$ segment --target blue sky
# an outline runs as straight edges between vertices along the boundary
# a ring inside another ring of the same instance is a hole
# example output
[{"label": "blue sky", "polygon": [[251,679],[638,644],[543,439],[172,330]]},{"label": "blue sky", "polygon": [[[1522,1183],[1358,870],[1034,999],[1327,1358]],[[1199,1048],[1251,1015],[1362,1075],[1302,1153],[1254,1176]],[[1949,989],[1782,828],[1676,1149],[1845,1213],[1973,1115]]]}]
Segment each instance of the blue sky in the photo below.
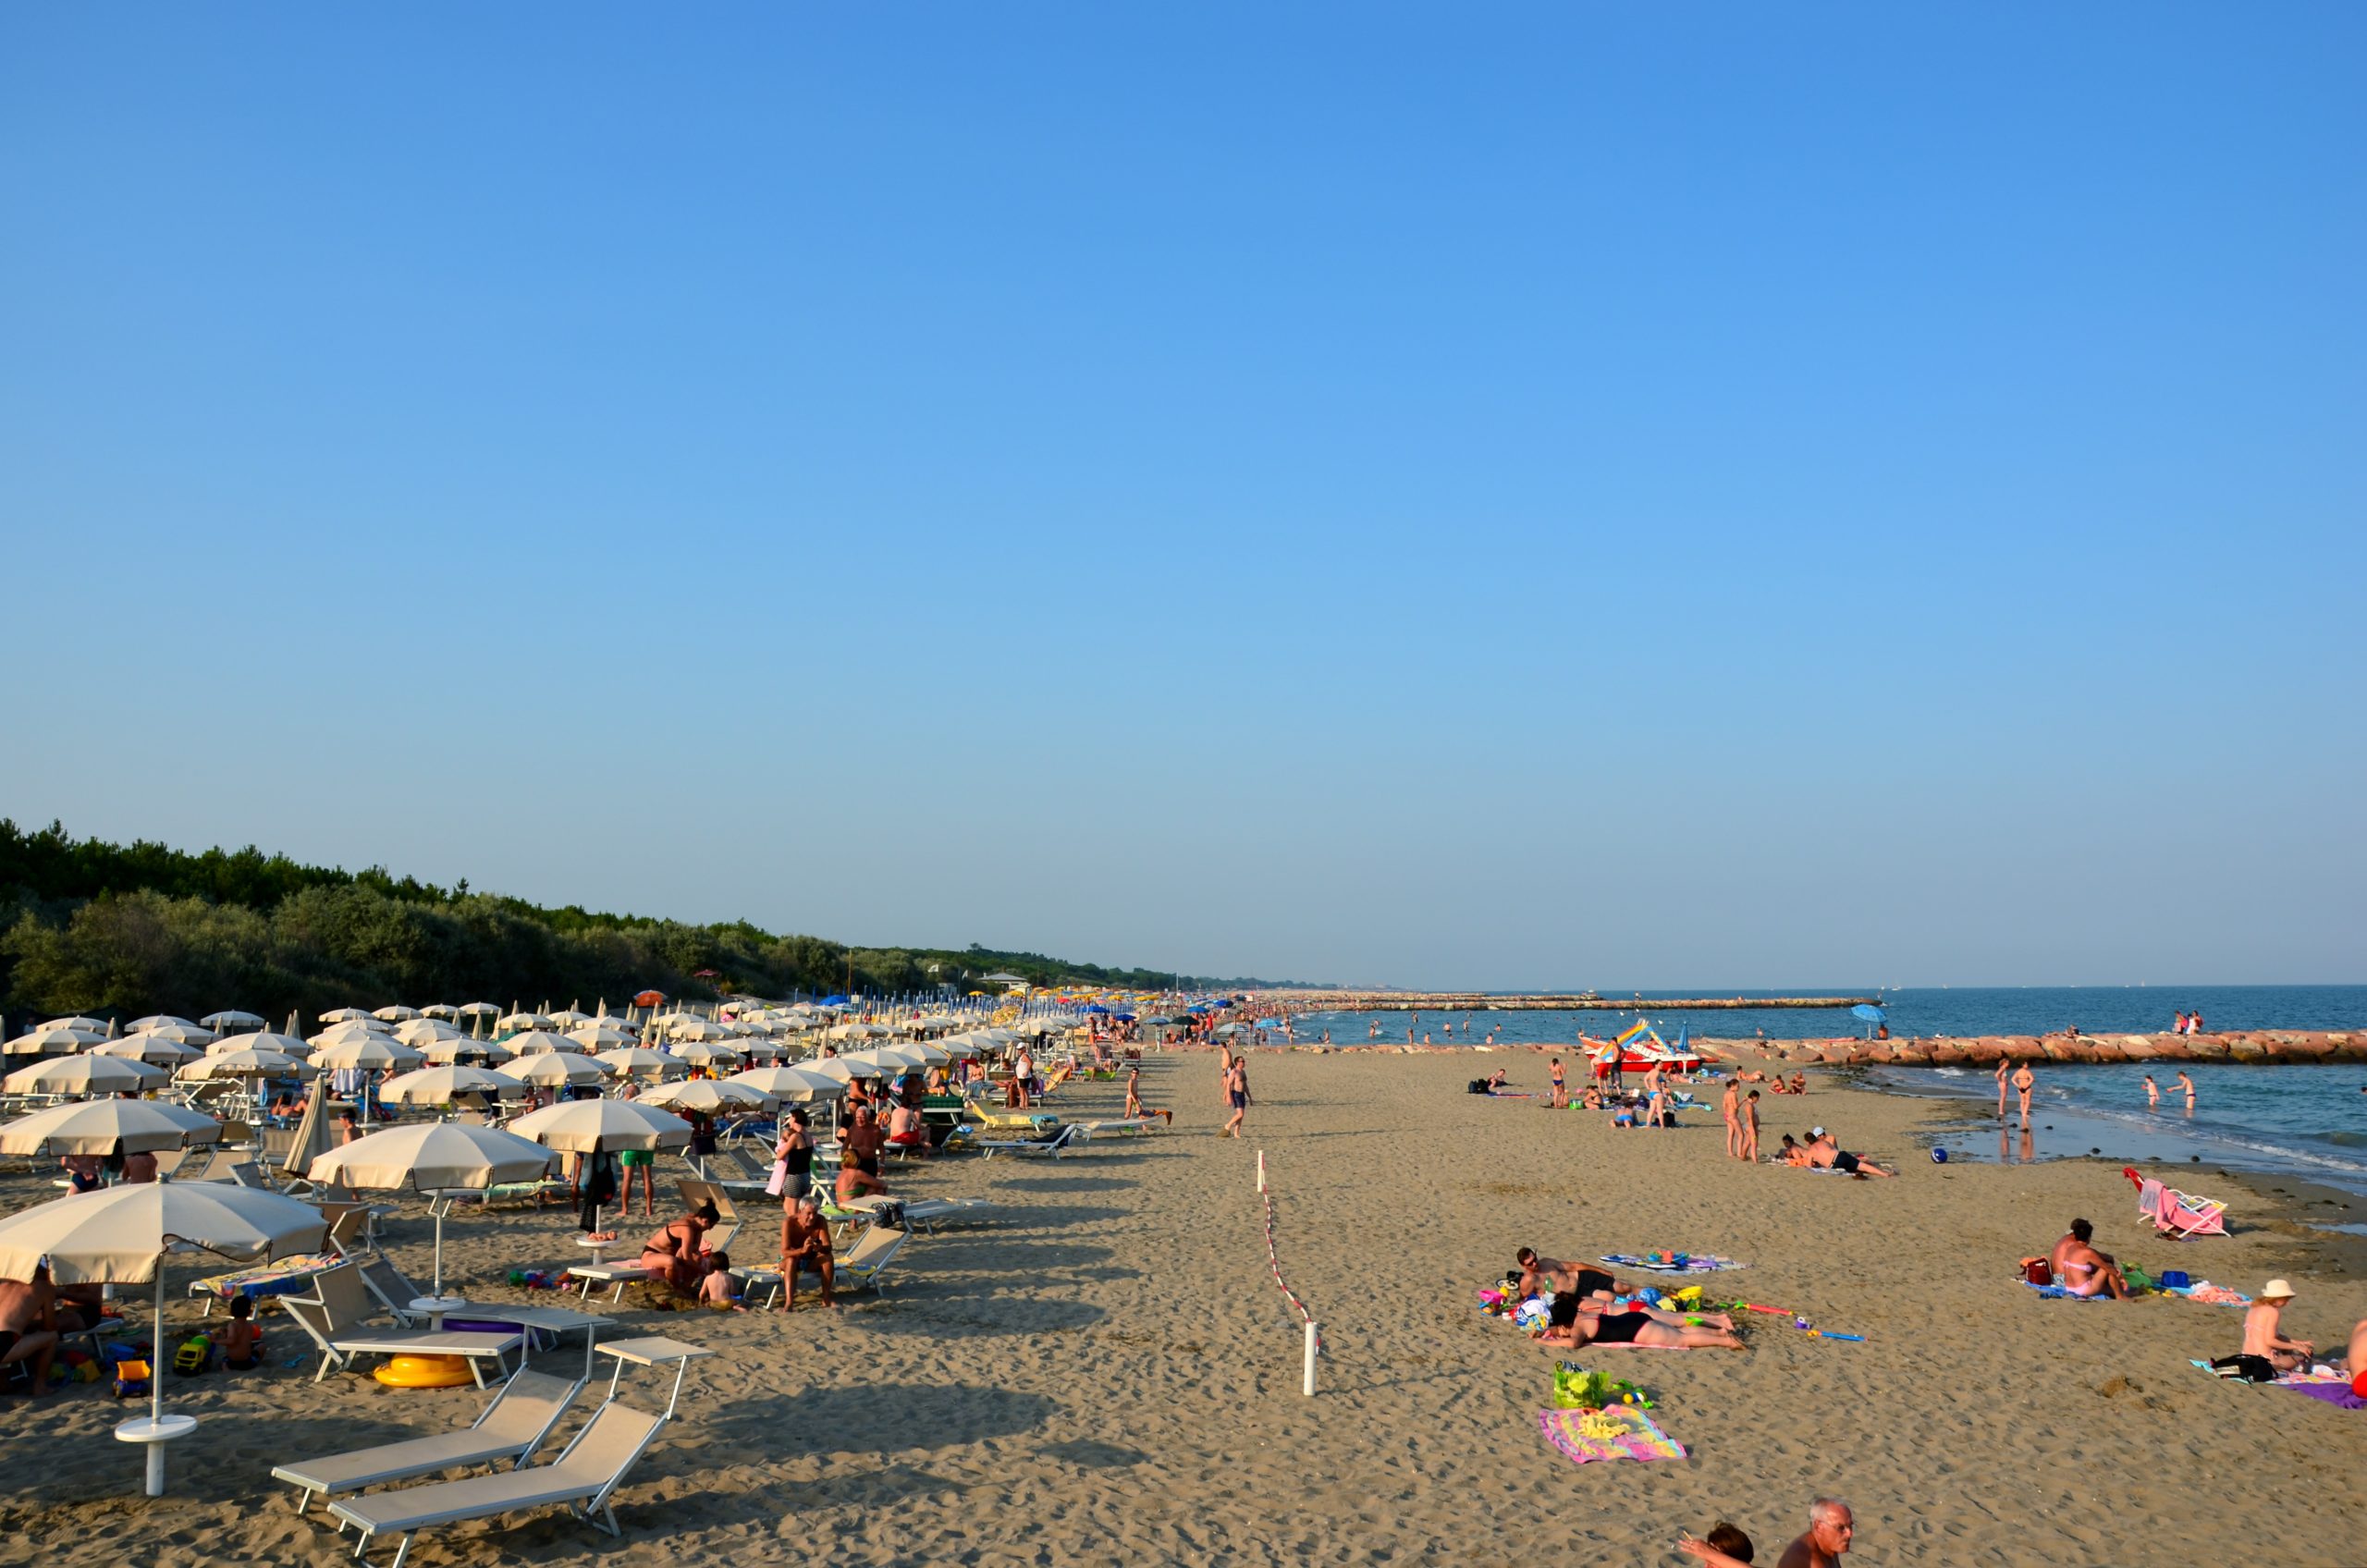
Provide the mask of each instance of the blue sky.
[{"label": "blue sky", "polygon": [[896,943],[984,943],[1210,972],[1486,986],[2366,980],[2362,581],[2367,534],[2367,98],[2357,88],[2367,12],[2147,5],[1936,15],[1920,8],[720,8],[683,19],[614,7],[11,8],[0,26],[0,520],[10,585],[0,813],[106,836],[263,845],[558,900]]}]

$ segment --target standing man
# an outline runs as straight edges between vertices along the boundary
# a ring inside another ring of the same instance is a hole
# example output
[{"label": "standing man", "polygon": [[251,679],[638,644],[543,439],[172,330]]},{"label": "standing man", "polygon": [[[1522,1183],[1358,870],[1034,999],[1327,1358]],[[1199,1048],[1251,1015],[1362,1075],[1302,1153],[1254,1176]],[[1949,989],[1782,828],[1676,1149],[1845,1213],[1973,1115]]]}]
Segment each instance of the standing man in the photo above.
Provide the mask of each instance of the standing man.
[{"label": "standing man", "polygon": [[1245,1067],[1237,1058],[1228,1068],[1225,1074],[1226,1096],[1231,1113],[1221,1134],[1239,1139],[1248,1101]]},{"label": "standing man", "polygon": [[1561,1059],[1556,1055],[1551,1060],[1551,1089],[1550,1109],[1564,1109],[1566,1105],[1565,1073]]},{"label": "standing man", "polygon": [[1738,1158],[1741,1141],[1741,1131],[1738,1119],[1739,1111],[1739,1084],[1737,1079],[1729,1077],[1722,1100],[1722,1112],[1726,1133],[1726,1154],[1729,1158]]},{"label": "standing man", "polygon": [[2195,1086],[2186,1070],[2180,1069],[2177,1074],[2177,1079],[2184,1094],[2187,1112],[2191,1115],[2195,1108],[2196,1095]]},{"label": "standing man", "polygon": [[1759,1110],[1760,1091],[1751,1090],[1743,1103],[1740,1158],[1748,1162],[1756,1163],[1759,1157],[1759,1135],[1760,1132]]},{"label": "standing man", "polygon": [[2034,1084],[2034,1076],[2028,1063],[2024,1061],[2015,1072],[2011,1081],[2017,1096],[2020,1125],[2026,1128],[2030,1125],[2030,1096]]},{"label": "standing man", "polygon": [[2005,1119],[2009,1072],[2013,1065],[2009,1058],[2001,1057],[1996,1066],[1994,1075],[1997,1091],[1997,1117],[2001,1121]]}]

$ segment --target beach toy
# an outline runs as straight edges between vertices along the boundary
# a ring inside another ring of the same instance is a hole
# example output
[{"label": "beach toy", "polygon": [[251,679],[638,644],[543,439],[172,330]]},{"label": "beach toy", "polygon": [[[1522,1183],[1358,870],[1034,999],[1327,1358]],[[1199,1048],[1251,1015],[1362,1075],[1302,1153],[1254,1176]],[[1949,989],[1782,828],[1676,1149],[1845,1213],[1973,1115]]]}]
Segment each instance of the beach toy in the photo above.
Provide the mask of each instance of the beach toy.
[{"label": "beach toy", "polygon": [[1866,1336],[1809,1329],[1809,1333],[1813,1337],[1857,1342],[1863,1342]]},{"label": "beach toy", "polygon": [[1934,1163],[1945,1164],[1949,1158],[1948,1152],[1944,1147],[1934,1146],[1932,1152],[1932,1158]]},{"label": "beach toy", "polygon": [[182,1342],[175,1354],[173,1366],[177,1376],[192,1376],[207,1371],[212,1360],[213,1341],[209,1336],[200,1333]]},{"label": "beach toy", "polygon": [[150,1391],[151,1367],[145,1360],[126,1357],[117,1361],[112,1389],[113,1395],[117,1398],[146,1397]]},{"label": "beach toy", "polygon": [[394,1355],[373,1373],[374,1378],[384,1385],[400,1388],[445,1388],[472,1381],[472,1376],[464,1358],[457,1356],[433,1356]]}]

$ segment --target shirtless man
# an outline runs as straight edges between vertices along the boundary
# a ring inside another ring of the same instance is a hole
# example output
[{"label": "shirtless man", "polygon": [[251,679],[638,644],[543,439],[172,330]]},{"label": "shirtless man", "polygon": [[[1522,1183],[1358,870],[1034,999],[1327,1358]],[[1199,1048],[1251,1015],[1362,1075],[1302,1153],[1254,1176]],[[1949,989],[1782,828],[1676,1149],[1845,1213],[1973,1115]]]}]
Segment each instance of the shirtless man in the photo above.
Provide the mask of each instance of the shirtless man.
[{"label": "shirtless man", "polygon": [[900,1103],[890,1113],[886,1144],[901,1148],[912,1158],[927,1158],[930,1148],[921,1112],[910,1106]]},{"label": "shirtless man", "polygon": [[50,1393],[49,1372],[59,1344],[55,1314],[55,1294],[46,1265],[36,1265],[31,1281],[0,1280],[0,1366],[31,1360],[34,1393],[41,1396]]},{"label": "shirtless man", "polygon": [[2286,1280],[2270,1280],[2245,1315],[2241,1353],[2264,1358],[2282,1374],[2306,1366],[2314,1350],[2312,1341],[2287,1340],[2280,1335],[2281,1313],[2295,1294]]},{"label": "shirtless man", "polygon": [[2067,1232],[2052,1249],[2048,1263],[2057,1282],[2076,1295],[2088,1296],[2107,1293],[2115,1299],[2128,1299],[2128,1287],[2115,1259],[2091,1246],[2092,1226],[2084,1219],[2074,1219]]},{"label": "shirtless man", "polygon": [[1748,1093],[1742,1104],[1740,1158],[1747,1162],[1755,1163],[1759,1157],[1759,1144],[1760,1125],[1758,1109],[1760,1092],[1754,1089]]},{"label": "shirtless man", "polygon": [[1549,1104],[1551,1109],[1564,1109],[1567,1105],[1565,1073],[1561,1059],[1556,1056],[1551,1059],[1550,1068],[1551,1094]]},{"label": "shirtless man", "polygon": [[1997,1091],[1997,1117],[2002,1121],[2005,1118],[2008,1089],[2008,1076],[2013,1065],[2010,1060],[2001,1057],[1995,1068],[1994,1076]]},{"label": "shirtless man", "polygon": [[1533,1248],[1522,1247],[1515,1259],[1521,1271],[1517,1295],[1523,1300],[1550,1287],[1554,1293],[1568,1293],[1608,1301],[1615,1296],[1631,1293],[1634,1286],[1591,1266],[1540,1256]]},{"label": "shirtless man", "polygon": [[1230,1116],[1220,1135],[1239,1138],[1248,1102],[1245,1072],[1237,1060],[1225,1073],[1227,1102],[1230,1109]]},{"label": "shirtless man", "polygon": [[2187,1111],[2190,1114],[2195,1109],[2196,1091],[2195,1086],[2185,1069],[2177,1072],[2177,1080],[2184,1094]]},{"label": "shirtless man", "polygon": [[1789,1544],[1778,1561],[1777,1568],[1838,1568],[1839,1558],[1849,1550],[1854,1532],[1854,1520],[1848,1505],[1835,1498],[1818,1498],[1811,1505],[1809,1529]]},{"label": "shirtless man", "polygon": [[1725,1143],[1726,1154],[1729,1158],[1738,1158],[1741,1141],[1741,1131],[1739,1120],[1739,1081],[1730,1077],[1722,1098],[1721,1109],[1726,1133]]},{"label": "shirtless man", "polygon": [[1808,1164],[1819,1168],[1830,1168],[1856,1176],[1872,1176],[1893,1178],[1897,1174],[1838,1147],[1836,1140],[1820,1129],[1808,1147]]},{"label": "shirtless man", "polygon": [[839,1305],[834,1293],[834,1256],[828,1224],[821,1217],[818,1200],[809,1194],[784,1212],[781,1243],[782,1311],[793,1310],[798,1268],[810,1268],[820,1278],[822,1305],[834,1308]]},{"label": "shirtless man", "polygon": [[693,1296],[705,1271],[701,1256],[705,1250],[704,1235],[719,1219],[718,1210],[709,1202],[692,1213],[671,1221],[650,1236],[641,1252],[640,1265],[655,1278],[660,1277],[679,1294]]},{"label": "shirtless man", "polygon": [[2030,1096],[2034,1084],[2034,1076],[2028,1063],[2024,1061],[2014,1072],[2011,1082],[2018,1099],[2019,1119],[2021,1125],[2028,1126],[2030,1122]]},{"label": "shirtless man", "polygon": [[869,1107],[855,1110],[852,1123],[840,1134],[842,1150],[855,1155],[855,1163],[865,1174],[876,1179],[880,1175],[880,1154],[887,1139]]}]

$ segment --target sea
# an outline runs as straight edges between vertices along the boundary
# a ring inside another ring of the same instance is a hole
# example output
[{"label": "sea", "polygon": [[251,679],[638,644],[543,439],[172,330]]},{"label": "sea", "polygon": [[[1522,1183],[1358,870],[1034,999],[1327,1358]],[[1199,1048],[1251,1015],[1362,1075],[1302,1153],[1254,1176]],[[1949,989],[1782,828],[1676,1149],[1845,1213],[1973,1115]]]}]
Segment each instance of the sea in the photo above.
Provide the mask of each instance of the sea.
[{"label": "sea", "polygon": [[[2367,1064],[2189,1065],[2197,1102],[2189,1116],[2171,1064],[2082,1065],[2040,1061],[2030,1137],[1996,1127],[1994,1082],[1990,1068],[1864,1069],[1866,1079],[1892,1091],[1964,1101],[1965,1121],[1935,1127],[1925,1140],[1955,1160],[2004,1161],[2099,1157],[2148,1165],[2236,1169],[2308,1180],[2367,1195]],[[1580,1030],[1598,1039],[1644,1019],[1663,1037],[1832,1038],[1870,1029],[1846,1010],[1740,1009],[1682,1011],[1660,1005],[1679,998],[1788,995],[1877,997],[1895,1039],[1925,1036],[2035,1035],[2076,1025],[2084,1034],[2166,1033],[2179,1011],[2200,1011],[2206,1031],[2367,1029],[2367,986],[1882,988],[1841,986],[1768,991],[1703,990],[1627,993],[1630,1006],[1607,1011],[1474,1011],[1466,1035],[1463,1013],[1300,1012],[1296,1038],[1312,1040],[1328,1029],[1335,1044],[1363,1042],[1377,1023],[1381,1039],[1403,1042],[1409,1026],[1436,1044],[1479,1045],[1493,1029],[1500,1043],[1575,1044]],[[2163,1091],[2158,1108],[2149,1108],[2143,1082],[2150,1070]]]}]

